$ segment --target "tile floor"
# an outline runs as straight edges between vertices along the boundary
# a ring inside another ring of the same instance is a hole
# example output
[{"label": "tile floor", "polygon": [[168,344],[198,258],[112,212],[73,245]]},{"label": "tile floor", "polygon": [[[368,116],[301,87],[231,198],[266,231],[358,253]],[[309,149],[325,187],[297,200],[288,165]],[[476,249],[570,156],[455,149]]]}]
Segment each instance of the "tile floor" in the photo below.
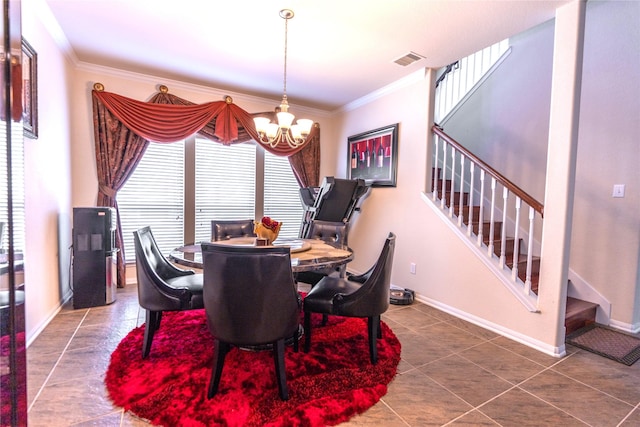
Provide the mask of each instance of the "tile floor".
[{"label": "tile floor", "polygon": [[[568,349],[568,356],[558,360],[418,302],[408,306],[392,306],[383,319],[395,332],[402,344],[402,357],[396,378],[391,382],[388,392],[373,408],[342,425],[361,426],[611,426],[640,426],[640,362],[629,367],[572,347]],[[68,303],[28,349],[28,394],[30,426],[144,426],[145,422],[112,405],[106,394],[103,379],[112,350],[130,330],[144,321],[144,314],[138,307],[136,285],[118,289],[117,301],[109,306],[75,310]]]}]

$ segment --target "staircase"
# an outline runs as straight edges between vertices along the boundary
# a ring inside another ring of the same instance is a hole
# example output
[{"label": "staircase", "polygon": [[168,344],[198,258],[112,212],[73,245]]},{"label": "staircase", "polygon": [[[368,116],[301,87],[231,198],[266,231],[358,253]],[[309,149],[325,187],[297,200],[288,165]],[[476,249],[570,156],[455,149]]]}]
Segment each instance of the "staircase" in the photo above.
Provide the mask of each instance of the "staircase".
[{"label": "staircase", "polygon": [[[518,278],[523,282],[527,281],[528,263],[530,271],[531,292],[538,294],[540,258],[532,254],[530,258],[521,248],[525,248],[523,240],[518,238],[517,245],[519,249],[517,259],[513,260],[516,246],[516,240],[513,236],[501,236],[504,229],[502,221],[480,221],[482,208],[478,205],[469,206],[469,192],[451,191],[453,183],[451,179],[442,179],[442,168],[433,168],[433,175],[434,182],[437,189],[437,198],[444,201],[444,206],[450,209],[453,201],[453,212],[457,213],[462,212],[462,223],[476,236],[480,236],[482,243],[498,257],[504,256],[505,267],[516,272]],[[596,317],[597,304],[568,297],[566,306],[565,325],[566,335],[595,321]],[[504,253],[502,249],[503,243],[505,247]],[[470,225],[468,219],[472,218]]]}]

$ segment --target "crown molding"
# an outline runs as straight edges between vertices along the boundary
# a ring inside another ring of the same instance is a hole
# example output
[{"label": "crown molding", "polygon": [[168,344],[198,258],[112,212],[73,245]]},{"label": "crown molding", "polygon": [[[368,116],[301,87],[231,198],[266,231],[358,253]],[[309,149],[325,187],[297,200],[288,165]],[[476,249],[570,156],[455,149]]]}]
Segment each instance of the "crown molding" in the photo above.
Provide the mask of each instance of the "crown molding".
[{"label": "crown molding", "polygon": [[[231,96],[236,104],[240,104],[244,101],[248,102],[270,104],[275,107],[279,104],[278,99],[261,97],[235,91],[216,88],[199,84],[185,82],[179,80],[125,70],[116,68],[78,61],[76,65],[77,70],[82,71],[132,80],[153,85],[163,84],[169,87],[174,94],[176,89],[181,89],[187,91],[204,93],[214,98],[224,99],[225,96]],[[291,102],[290,107],[296,111],[296,116],[301,116],[301,112],[304,112],[315,117],[329,117],[333,114],[326,110],[317,109],[303,106]]]},{"label": "crown molding", "polygon": [[421,68],[407,76],[368,94],[349,103],[336,110],[335,113],[344,112],[349,112],[374,101],[380,98],[407,86],[416,83],[425,79],[427,75],[428,69],[426,68]]},{"label": "crown molding", "polygon": [[75,66],[79,63],[79,61],[76,54],[59,24],[48,5],[44,0],[31,0],[32,8],[43,25],[54,41],[54,42],[60,49],[66,58]]}]

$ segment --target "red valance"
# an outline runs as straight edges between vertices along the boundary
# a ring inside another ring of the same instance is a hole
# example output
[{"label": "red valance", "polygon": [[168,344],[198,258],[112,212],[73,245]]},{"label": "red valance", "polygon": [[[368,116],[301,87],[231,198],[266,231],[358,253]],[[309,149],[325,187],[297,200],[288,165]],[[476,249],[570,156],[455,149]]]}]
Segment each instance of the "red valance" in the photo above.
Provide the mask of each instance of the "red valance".
[{"label": "red valance", "polygon": [[[259,137],[253,121],[254,116],[233,103],[228,96],[227,100],[195,104],[166,93],[158,93],[150,102],[143,102],[112,93],[94,90],[93,95],[100,102],[125,126],[139,136],[150,141],[165,143],[173,142],[184,139],[199,132],[205,136],[227,145],[247,141],[247,136],[259,142]],[[282,156],[289,156],[301,150],[306,144],[296,148],[292,148],[285,142],[281,142],[274,148],[265,145],[264,148],[274,154]],[[307,139],[308,141],[315,136],[316,125]],[[246,137],[239,140],[239,130]]]}]

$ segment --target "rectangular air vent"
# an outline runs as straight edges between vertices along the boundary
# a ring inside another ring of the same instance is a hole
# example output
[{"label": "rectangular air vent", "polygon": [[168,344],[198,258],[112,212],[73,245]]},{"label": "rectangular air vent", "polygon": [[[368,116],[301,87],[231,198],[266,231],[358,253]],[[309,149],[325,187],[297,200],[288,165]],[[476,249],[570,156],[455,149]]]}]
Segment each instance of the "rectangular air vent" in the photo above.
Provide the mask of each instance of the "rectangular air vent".
[{"label": "rectangular air vent", "polygon": [[409,52],[409,53],[395,60],[394,62],[399,65],[403,66],[407,66],[419,60],[424,58],[424,57],[414,52]]}]

